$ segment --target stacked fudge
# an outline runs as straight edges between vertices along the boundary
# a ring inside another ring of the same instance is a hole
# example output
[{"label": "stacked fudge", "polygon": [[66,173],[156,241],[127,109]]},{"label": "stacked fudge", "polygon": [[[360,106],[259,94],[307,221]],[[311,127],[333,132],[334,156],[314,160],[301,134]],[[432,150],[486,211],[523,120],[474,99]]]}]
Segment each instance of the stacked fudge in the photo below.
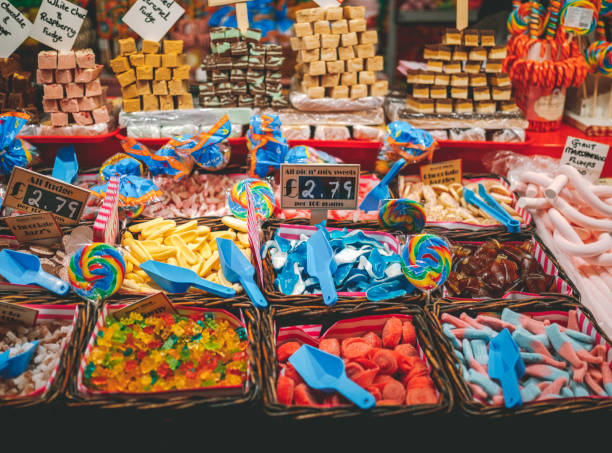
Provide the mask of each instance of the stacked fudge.
[{"label": "stacked fudge", "polygon": [[[96,64],[94,52],[90,49],[71,51],[41,51],[38,56],[37,82],[43,85],[43,111],[50,113],[51,125],[55,127],[67,126],[73,123],[80,125],[90,125],[94,123],[108,123],[110,119],[110,112],[106,99],[106,87],[102,87],[99,77],[104,65]],[[73,121],[69,121],[71,116]]]},{"label": "stacked fudge", "polygon": [[183,40],[163,40],[163,53],[159,53],[161,43],[153,41],[143,40],[141,51],[137,50],[134,38],[119,39],[120,55],[110,62],[111,67],[115,74],[121,87],[123,102],[123,109],[126,113],[141,111],[188,109],[193,109],[193,99],[189,91],[189,78],[190,66],[183,64]]},{"label": "stacked fudge", "polygon": [[243,36],[239,29],[228,27],[215,27],[210,30],[211,53],[204,58],[201,67],[206,74],[206,82],[201,84],[199,88],[201,107],[284,107],[288,105],[288,101],[282,91],[281,74],[281,69],[284,59],[281,45],[261,43],[261,30],[249,28]]},{"label": "stacked fudge", "polygon": [[409,70],[407,74],[408,92],[406,103],[409,109],[421,113],[455,113],[468,114],[472,113],[489,114],[497,112],[509,112],[517,110],[516,104],[511,99],[511,83],[508,75],[502,72],[502,61],[506,56],[506,47],[495,45],[494,32],[490,30],[468,30],[446,29],[442,45],[425,45],[424,58],[427,62],[427,70]]},{"label": "stacked fudge", "polygon": [[7,58],[0,58],[0,111],[4,113],[10,111],[26,111],[31,117],[30,122],[38,122],[38,110],[36,106],[37,93],[31,82],[31,73],[22,70],[19,56],[15,54]]},{"label": "stacked fudge", "polygon": [[376,56],[376,45],[378,41],[377,30],[366,30],[365,10],[364,6],[354,7],[313,8],[297,10],[294,28],[295,37],[291,37],[291,48],[298,53],[296,71],[303,92],[313,99],[327,97],[357,99],[368,96],[385,96],[388,91],[388,81],[377,81],[376,71],[383,71],[383,56]]}]

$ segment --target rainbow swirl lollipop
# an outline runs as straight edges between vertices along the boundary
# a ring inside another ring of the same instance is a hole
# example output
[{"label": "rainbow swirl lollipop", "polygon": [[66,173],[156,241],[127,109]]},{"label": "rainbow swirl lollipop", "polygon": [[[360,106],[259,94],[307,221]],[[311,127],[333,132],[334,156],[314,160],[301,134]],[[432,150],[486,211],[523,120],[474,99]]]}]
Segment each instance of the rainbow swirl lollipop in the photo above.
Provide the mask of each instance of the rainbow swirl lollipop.
[{"label": "rainbow swirl lollipop", "polygon": [[401,252],[401,262],[402,270],[407,280],[417,288],[425,291],[429,291],[439,287],[444,284],[451,270],[452,261],[451,252],[449,247],[445,240],[438,236],[430,234],[419,234],[410,237]]},{"label": "rainbow swirl lollipop", "polygon": [[516,5],[510,14],[507,21],[507,28],[510,33],[515,36],[527,32],[529,24],[529,18],[531,11],[531,6],[530,2]]},{"label": "rainbow swirl lollipop", "polygon": [[257,218],[261,220],[266,220],[272,215],[275,206],[274,201],[274,196],[272,188],[269,183],[263,180],[252,178],[247,178],[237,182],[230,191],[227,196],[229,208],[233,215],[240,219],[245,219],[247,215],[247,207],[248,205],[246,188],[250,191]]},{"label": "rainbow swirl lollipop", "polygon": [[93,243],[82,247],[71,257],[68,269],[69,281],[74,291],[81,297],[89,301],[98,302],[113,295],[122,285],[125,274],[125,261],[117,249],[104,243]]},{"label": "rainbow swirl lollipop", "polygon": [[418,202],[408,199],[393,199],[391,200],[386,200],[381,206],[379,210],[379,222],[387,228],[400,230],[406,233],[418,233],[423,230],[426,220],[426,214],[423,206]]}]

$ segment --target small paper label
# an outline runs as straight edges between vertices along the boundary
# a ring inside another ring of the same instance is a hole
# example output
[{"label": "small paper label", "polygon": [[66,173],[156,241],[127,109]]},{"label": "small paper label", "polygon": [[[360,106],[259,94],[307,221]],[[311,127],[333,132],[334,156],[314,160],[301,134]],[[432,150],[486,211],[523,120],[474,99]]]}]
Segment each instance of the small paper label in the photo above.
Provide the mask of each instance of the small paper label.
[{"label": "small paper label", "polygon": [[569,6],[567,9],[566,14],[564,18],[564,26],[570,28],[586,30],[590,29],[592,24],[593,16],[593,11],[589,9],[580,7]]},{"label": "small paper label", "polygon": [[78,223],[85,207],[90,191],[64,182],[20,167],[15,167],[11,175],[2,207],[10,207],[24,212],[35,213],[49,212],[53,214],[60,225],[73,225]]},{"label": "small paper label", "polygon": [[144,317],[164,313],[169,313],[174,314],[176,311],[164,293],[160,292],[158,293],[135,302],[117,311],[113,314],[114,318],[118,320],[134,312],[140,313]]},{"label": "small paper label", "polygon": [[319,7],[323,8],[336,7],[341,6],[344,0],[314,0],[314,1]]},{"label": "small paper label", "polygon": [[154,41],[160,41],[174,24],[185,12],[183,8],[177,3],[172,0],[137,0],[134,4],[121,20],[144,39]]},{"label": "small paper label", "polygon": [[63,232],[52,213],[41,213],[37,214],[23,215],[15,217],[7,217],[3,219],[15,237],[20,242],[25,243],[44,239],[59,238],[63,236]]},{"label": "small paper label", "polygon": [[60,51],[67,51],[71,50],[84,20],[87,14],[87,10],[65,0],[43,0],[34,23],[31,30],[31,37],[46,45]]},{"label": "small paper label", "polygon": [[456,28],[459,30],[463,30],[467,28],[469,24],[469,4],[468,0],[457,0],[456,5]]},{"label": "small paper label", "polygon": [[360,164],[333,165],[329,164],[316,165],[308,164],[281,164],[281,209],[357,210]]},{"label": "small paper label", "polygon": [[563,153],[561,157],[561,163],[570,165],[577,169],[580,173],[592,182],[595,182],[600,176],[609,151],[609,145],[603,144],[588,140],[568,136]]},{"label": "small paper label", "polygon": [[29,36],[32,23],[16,8],[8,0],[0,0],[0,58],[8,58],[23,42]]},{"label": "small paper label", "polygon": [[33,326],[36,322],[38,310],[28,307],[5,302],[0,302],[0,322],[5,323],[21,323],[28,326]]},{"label": "small paper label", "polygon": [[462,183],[462,159],[457,159],[434,164],[422,165],[420,168],[421,179],[424,184],[432,185],[433,184],[441,184]]}]

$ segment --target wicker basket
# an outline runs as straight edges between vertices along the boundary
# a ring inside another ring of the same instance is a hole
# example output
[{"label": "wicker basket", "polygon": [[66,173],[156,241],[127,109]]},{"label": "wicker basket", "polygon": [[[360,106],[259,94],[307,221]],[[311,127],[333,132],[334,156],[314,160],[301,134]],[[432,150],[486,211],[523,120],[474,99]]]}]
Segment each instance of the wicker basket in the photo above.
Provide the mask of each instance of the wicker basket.
[{"label": "wicker basket", "polygon": [[[274,306],[266,313],[262,315],[262,343],[261,360],[263,376],[263,393],[264,409],[269,415],[286,417],[299,420],[328,417],[337,419],[356,416],[371,417],[380,417],[398,415],[417,415],[450,413],[453,405],[453,395],[449,381],[428,328],[424,311],[420,307],[399,303],[369,303],[365,304],[339,305],[333,307],[307,306],[298,307],[282,305]],[[326,408],[295,406],[286,406],[277,402],[276,391],[276,383],[278,375],[278,363],[276,353],[276,328],[301,324],[323,324],[323,329],[340,320],[373,315],[391,315],[394,314],[410,315],[416,330],[417,338],[425,358],[430,366],[430,374],[440,395],[438,404],[430,405],[396,406],[377,406],[365,412],[353,406]]]},{"label": "wicker basket", "polygon": [[78,361],[78,354],[86,333],[90,319],[93,315],[94,310],[90,304],[83,304],[82,301],[59,299],[53,294],[37,291],[27,291],[17,294],[8,294],[1,297],[2,302],[33,306],[34,308],[52,305],[57,305],[59,309],[66,305],[76,305],[76,315],[72,333],[63,351],[52,382],[49,387],[43,394],[34,396],[5,399],[0,398],[0,407],[22,408],[49,404],[57,400],[66,390],[70,376],[70,372],[74,363]]},{"label": "wicker basket", "polygon": [[[297,295],[293,296],[284,294],[275,287],[274,282],[276,276],[276,272],[273,267],[271,259],[268,254],[266,257],[262,257],[263,273],[263,289],[266,297],[271,304],[279,303],[283,304],[300,305],[311,305],[319,303],[322,304],[322,297],[320,294],[316,295]],[[365,296],[349,296],[339,295],[338,300],[338,304],[348,303],[352,304],[369,302]],[[423,305],[426,296],[420,291],[415,291],[411,296],[401,298],[403,302]],[[273,238],[277,227],[269,226],[263,230],[263,239],[262,244]]]},{"label": "wicker basket", "polygon": [[259,359],[260,329],[260,314],[245,297],[239,298],[240,302],[235,304],[231,307],[220,305],[221,301],[212,302],[208,300],[206,304],[200,304],[193,300],[189,301],[184,299],[178,301],[173,297],[173,305],[180,307],[212,308],[216,306],[224,309],[240,319],[243,314],[247,335],[248,343],[247,353],[249,366],[248,382],[240,395],[220,396],[213,396],[199,395],[197,390],[184,394],[165,395],[145,394],[135,396],[107,395],[86,395],[79,392],[77,382],[81,359],[86,351],[87,345],[94,331],[97,320],[101,313],[101,309],[97,310],[93,317],[94,321],[90,325],[85,338],[82,344],[77,358],[72,365],[71,374],[66,395],[68,400],[67,405],[73,407],[96,407],[104,409],[113,409],[130,408],[142,410],[165,408],[177,410],[192,408],[244,407],[253,405],[259,399],[261,386],[261,376]]},{"label": "wicker basket", "polygon": [[471,416],[483,416],[496,418],[514,415],[538,415],[558,413],[563,414],[571,413],[578,414],[591,411],[612,409],[612,398],[575,398],[551,399],[526,403],[521,408],[507,409],[504,405],[498,406],[486,406],[473,399],[471,391],[457,368],[459,364],[458,360],[453,352],[453,347],[450,341],[442,332],[440,318],[444,312],[458,316],[461,312],[467,312],[471,317],[481,313],[500,313],[506,307],[518,312],[546,312],[550,311],[563,312],[573,309],[579,309],[605,341],[610,342],[595,321],[591,313],[573,298],[569,297],[556,295],[557,296],[543,296],[537,299],[514,301],[499,299],[484,301],[457,302],[446,299],[437,300],[432,306],[426,308],[427,315],[430,321],[431,329],[431,334],[438,346],[440,354],[458,397],[459,406],[462,411]]}]

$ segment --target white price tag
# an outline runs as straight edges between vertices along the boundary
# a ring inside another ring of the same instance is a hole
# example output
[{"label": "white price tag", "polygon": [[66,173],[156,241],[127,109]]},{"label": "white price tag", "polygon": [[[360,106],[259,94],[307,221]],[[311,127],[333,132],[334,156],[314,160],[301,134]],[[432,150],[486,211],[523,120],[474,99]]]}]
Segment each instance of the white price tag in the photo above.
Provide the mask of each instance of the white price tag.
[{"label": "white price tag", "polygon": [[16,8],[7,0],[0,0],[0,58],[8,58],[23,42],[29,36],[32,23]]},{"label": "white price tag", "polygon": [[32,28],[31,37],[46,45],[60,51],[67,51],[71,50],[84,20],[87,14],[86,10],[70,2],[63,0],[43,0]]},{"label": "white price tag", "polygon": [[168,31],[184,13],[184,9],[179,4],[172,0],[137,0],[134,4],[121,20],[144,39],[158,42],[165,36]]},{"label": "white price tag", "polygon": [[585,8],[569,6],[566,13],[564,20],[564,26],[567,27],[586,30],[590,29],[592,23],[593,17],[593,11],[589,9]]},{"label": "white price tag", "polygon": [[567,164],[575,168],[588,179],[593,182],[597,180],[600,176],[609,151],[608,145],[588,140],[568,136],[566,142],[564,150],[561,159],[561,164]]}]

